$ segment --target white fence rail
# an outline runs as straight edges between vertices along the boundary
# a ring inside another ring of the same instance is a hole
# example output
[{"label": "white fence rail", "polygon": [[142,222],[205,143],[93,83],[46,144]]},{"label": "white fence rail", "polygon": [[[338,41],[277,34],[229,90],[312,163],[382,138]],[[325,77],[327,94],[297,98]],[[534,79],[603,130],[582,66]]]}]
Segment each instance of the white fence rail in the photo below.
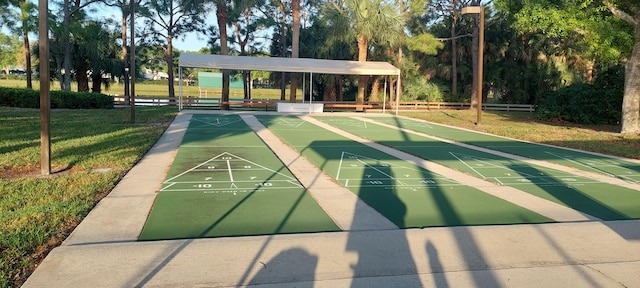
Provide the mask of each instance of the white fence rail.
[{"label": "white fence rail", "polygon": [[[400,102],[398,109],[403,111],[420,110],[457,110],[470,109],[470,103],[452,102],[423,102],[416,101],[412,102]],[[220,98],[205,98],[189,96],[190,97],[183,97],[183,107],[186,109],[192,108],[199,109],[220,109],[222,102]],[[259,107],[264,110],[275,110],[276,104],[280,100],[253,100],[231,99],[225,104],[229,104],[232,108],[252,108]],[[531,112],[535,112],[535,106],[527,104],[499,104],[483,103],[483,110],[498,111],[510,111]],[[165,97],[136,97],[135,102],[136,106],[165,106],[170,105],[169,99]],[[317,103],[324,103],[331,111],[336,110],[355,110],[355,102],[351,101],[342,101],[322,102],[318,101]],[[375,102],[365,102],[365,109],[382,109],[383,104]],[[125,98],[121,96],[115,96],[114,101],[116,105],[124,105]],[[386,109],[391,110],[396,108],[387,103]]]}]

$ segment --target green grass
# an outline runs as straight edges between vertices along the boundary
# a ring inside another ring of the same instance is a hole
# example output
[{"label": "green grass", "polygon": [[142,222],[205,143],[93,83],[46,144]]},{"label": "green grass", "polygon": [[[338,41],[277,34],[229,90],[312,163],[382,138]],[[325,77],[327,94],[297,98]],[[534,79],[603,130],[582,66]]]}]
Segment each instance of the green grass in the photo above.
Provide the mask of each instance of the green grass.
[{"label": "green grass", "polygon": [[[0,108],[0,191],[0,287],[19,287],[42,257],[52,248],[58,245],[86,215],[98,201],[108,193],[125,173],[142,157],[164,131],[177,112],[176,108],[136,108],[137,125],[129,125],[130,109],[98,110],[53,110],[51,114],[51,164],[54,176],[40,177],[40,155],[39,110]],[[92,171],[101,168],[111,168],[109,172],[99,173]]]},{"label": "green grass", "polygon": [[[159,97],[168,97],[168,85],[160,81],[142,81],[136,83],[135,87],[136,95],[141,97],[148,96]],[[200,91],[197,85],[186,86],[182,86],[183,91],[182,96],[199,96],[213,98],[219,98],[221,94],[221,88],[210,88]],[[252,99],[267,99],[276,100],[280,99],[280,89],[261,88],[252,90]],[[110,95],[124,95],[124,86],[122,82],[119,83],[111,83],[107,90],[103,85],[102,93]],[[26,88],[26,81],[13,79],[0,79],[0,87],[21,88]],[[243,98],[243,89],[230,89],[230,98]],[[51,90],[60,90],[59,82],[55,81],[51,83]],[[39,81],[35,80],[32,84],[34,89],[39,89]],[[179,91],[179,87],[176,82],[174,89],[177,97]],[[77,88],[77,83],[71,83],[72,89],[74,92]],[[298,97],[302,96],[302,90],[298,88]],[[286,91],[288,97],[289,91],[288,87]]]}]

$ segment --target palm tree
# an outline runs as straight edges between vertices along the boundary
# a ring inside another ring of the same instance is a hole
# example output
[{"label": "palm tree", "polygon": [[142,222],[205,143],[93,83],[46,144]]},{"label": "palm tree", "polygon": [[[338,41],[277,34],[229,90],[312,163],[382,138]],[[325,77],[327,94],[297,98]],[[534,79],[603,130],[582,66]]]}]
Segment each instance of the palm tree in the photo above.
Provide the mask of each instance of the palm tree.
[{"label": "palm tree", "polygon": [[[345,31],[353,31],[358,45],[358,61],[362,62],[366,62],[369,48],[371,41],[385,42],[389,39],[396,38],[403,33],[404,22],[396,8],[387,2],[382,0],[345,0],[337,2],[330,2],[328,16],[334,18],[333,25],[333,33],[345,34]],[[365,96],[365,90],[367,86],[368,76],[358,76],[358,91],[356,100],[357,110],[362,112]],[[386,29],[379,29],[382,27]]]}]

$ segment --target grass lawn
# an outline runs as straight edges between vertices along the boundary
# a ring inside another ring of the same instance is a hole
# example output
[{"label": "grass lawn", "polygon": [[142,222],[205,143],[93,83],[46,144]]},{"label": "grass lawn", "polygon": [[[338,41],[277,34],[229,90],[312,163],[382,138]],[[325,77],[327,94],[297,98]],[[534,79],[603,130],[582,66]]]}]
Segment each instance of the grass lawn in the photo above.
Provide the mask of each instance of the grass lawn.
[{"label": "grass lawn", "polygon": [[[148,150],[164,131],[177,112],[177,108],[136,108],[137,125],[129,125],[130,109],[92,110],[51,110],[51,164],[54,176],[40,177],[40,139],[39,110],[4,108],[0,107],[0,184],[0,287],[17,287],[21,284],[50,249],[60,244],[95,205],[104,196],[112,189],[119,180]],[[99,169],[111,169],[106,172],[95,172]]]},{"label": "grass lawn", "polygon": [[[51,114],[52,160],[53,171],[61,171],[50,177],[40,177],[40,155],[39,110],[6,108],[0,107],[0,195],[0,287],[20,286],[43,257],[66,237],[100,199],[106,195],[126,172],[142,157],[164,131],[177,112],[176,107],[154,108],[137,108],[137,125],[129,125],[130,109],[94,110],[53,110]],[[482,125],[475,126],[475,111],[426,111],[422,112],[402,112],[402,114],[435,122],[473,129],[530,141],[551,144],[640,159],[640,135],[621,136],[615,133],[619,128],[615,126],[586,126],[540,122],[530,113],[484,112]],[[104,168],[111,168],[106,172],[94,172]]]},{"label": "grass lawn", "polygon": [[[137,81],[135,86],[136,96],[144,97],[145,96],[154,96],[152,97],[163,96],[168,97],[168,87],[167,82],[155,81]],[[221,88],[207,88],[200,91],[197,85],[182,86],[184,96],[199,96],[213,98],[219,98],[221,94]],[[280,99],[280,89],[262,88],[257,88],[252,90],[251,97],[256,100],[269,99],[276,100]],[[124,83],[110,83],[108,90],[103,85],[102,93],[110,95],[124,95]],[[21,88],[26,88],[26,80],[6,79],[0,78],[0,87]],[[230,98],[243,98],[243,89],[232,88],[230,91]],[[59,82],[51,81],[51,90],[60,90]],[[34,89],[39,89],[39,81],[35,79],[32,83]],[[71,87],[74,92],[77,88],[77,83],[72,82]],[[177,83],[174,88],[177,97],[179,91],[179,87]],[[302,97],[302,90],[298,89],[297,97]],[[286,91],[288,97],[289,91],[289,87]]]}]

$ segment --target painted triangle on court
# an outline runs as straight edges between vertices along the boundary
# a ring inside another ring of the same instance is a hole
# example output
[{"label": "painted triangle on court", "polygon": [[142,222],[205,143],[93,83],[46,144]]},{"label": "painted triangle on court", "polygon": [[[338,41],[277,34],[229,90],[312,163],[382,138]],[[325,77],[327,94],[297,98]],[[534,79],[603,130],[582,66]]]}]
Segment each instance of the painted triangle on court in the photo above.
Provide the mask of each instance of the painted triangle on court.
[{"label": "painted triangle on court", "polygon": [[[273,189],[301,188],[300,183],[290,173],[284,166],[277,170],[251,161],[228,152],[223,152],[168,179],[164,182],[161,191],[195,191],[212,192],[223,190],[227,192],[238,192],[263,191]],[[234,189],[244,190],[242,191],[235,191]]]},{"label": "painted triangle on court", "polygon": [[379,186],[392,187],[406,186],[413,187],[422,187],[436,185],[460,185],[456,182],[418,167],[408,167],[388,161],[383,161],[373,158],[344,151],[341,154],[340,161],[336,178],[339,182],[347,187],[353,187],[357,186],[364,187],[381,187]]},{"label": "painted triangle on court", "polygon": [[243,121],[239,118],[234,116],[235,117],[194,117],[193,116],[192,121],[196,121],[202,123],[217,127],[220,127],[232,124],[238,122]]},{"label": "painted triangle on court", "polygon": [[298,118],[277,118],[276,120],[275,118],[275,123],[277,123],[280,125],[292,127],[296,128],[306,123],[306,121],[302,119]]}]

